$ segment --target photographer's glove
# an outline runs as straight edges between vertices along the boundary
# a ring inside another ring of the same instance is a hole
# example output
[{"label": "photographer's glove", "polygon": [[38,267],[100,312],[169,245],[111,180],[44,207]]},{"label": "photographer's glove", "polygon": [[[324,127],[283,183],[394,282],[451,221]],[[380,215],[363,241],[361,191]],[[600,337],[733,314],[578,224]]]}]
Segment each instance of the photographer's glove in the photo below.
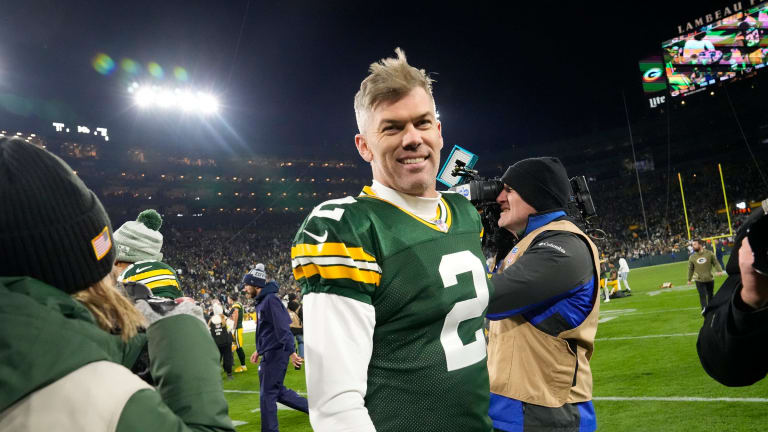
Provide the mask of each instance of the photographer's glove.
[{"label": "photographer's glove", "polygon": [[189,298],[180,298],[176,300],[164,299],[157,301],[154,299],[144,300],[146,299],[137,300],[135,306],[144,316],[147,321],[148,327],[157,321],[161,319],[176,315],[187,314],[192,316],[200,320],[205,326],[205,321],[203,317],[203,312],[201,308],[195,304],[193,300]]}]

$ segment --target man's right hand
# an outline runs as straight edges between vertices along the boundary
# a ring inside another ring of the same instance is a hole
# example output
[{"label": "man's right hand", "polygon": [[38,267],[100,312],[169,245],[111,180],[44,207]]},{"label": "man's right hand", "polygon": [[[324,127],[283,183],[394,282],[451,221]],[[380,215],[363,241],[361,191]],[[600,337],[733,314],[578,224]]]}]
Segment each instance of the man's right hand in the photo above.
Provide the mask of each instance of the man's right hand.
[{"label": "man's right hand", "polygon": [[259,356],[258,351],[254,351],[250,358],[251,363],[255,363],[254,364],[258,363],[259,359]]}]

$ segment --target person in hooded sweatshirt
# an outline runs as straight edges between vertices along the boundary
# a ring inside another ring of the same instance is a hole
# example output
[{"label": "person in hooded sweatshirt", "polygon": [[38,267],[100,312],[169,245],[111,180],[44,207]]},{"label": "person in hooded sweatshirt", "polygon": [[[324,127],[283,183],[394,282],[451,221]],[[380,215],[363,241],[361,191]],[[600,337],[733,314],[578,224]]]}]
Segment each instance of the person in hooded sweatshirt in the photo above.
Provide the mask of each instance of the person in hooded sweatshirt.
[{"label": "person in hooded sweatshirt", "polygon": [[[118,289],[112,272],[115,254],[111,223],[100,201],[61,159],[41,148],[20,139],[0,137],[0,294],[0,431],[234,431],[222,389],[218,368],[218,354],[204,323],[201,309],[190,301],[175,302],[165,311],[157,310],[145,300],[131,301]],[[152,375],[158,384],[155,389],[128,370],[146,344],[148,348]],[[140,327],[146,327],[146,333],[138,333]]]},{"label": "person in hooded sweatshirt", "polygon": [[228,380],[232,380],[233,360],[233,356],[231,348],[232,344],[232,336],[227,327],[227,318],[224,314],[223,306],[218,301],[214,301],[212,308],[212,315],[208,322],[209,329],[219,351]]},{"label": "person in hooded sweatshirt", "polygon": [[300,367],[304,360],[295,353],[293,335],[290,329],[291,319],[284,305],[278,296],[278,284],[274,281],[266,282],[266,274],[261,263],[243,277],[244,289],[249,297],[255,299],[257,317],[256,348],[250,359],[252,363],[258,363],[261,356],[261,363],[259,367],[261,428],[263,432],[278,432],[277,409],[277,402],[308,414],[308,403],[306,398],[299,396],[295,391],[284,387],[284,380],[289,359],[295,367]]}]

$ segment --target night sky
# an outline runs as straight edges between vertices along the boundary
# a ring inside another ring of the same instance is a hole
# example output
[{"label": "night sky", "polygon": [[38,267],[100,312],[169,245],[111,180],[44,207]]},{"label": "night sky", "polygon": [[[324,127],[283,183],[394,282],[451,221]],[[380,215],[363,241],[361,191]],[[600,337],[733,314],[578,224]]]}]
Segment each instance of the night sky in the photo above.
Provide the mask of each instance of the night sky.
[{"label": "night sky", "polygon": [[[436,99],[447,150],[456,143],[483,155],[503,145],[528,146],[626,125],[621,92],[626,92],[631,116],[638,118],[647,113],[636,62],[647,55],[658,53],[661,42],[677,35],[677,25],[733,3],[724,1],[568,2],[467,2],[452,7],[456,2],[264,1],[135,1],[127,2],[35,0],[3,1],[0,22],[0,128],[49,132],[52,116],[109,128],[114,145],[151,145],[167,151],[248,154],[332,155],[342,159],[358,158],[352,142],[356,129],[351,101],[371,62],[392,55],[394,47],[403,47],[411,64],[433,73]],[[142,74],[130,80],[175,86],[171,70],[177,64],[189,72],[189,84],[218,94],[223,106],[219,118],[202,119],[170,113],[150,113],[136,109],[126,91],[129,79],[117,70],[108,77],[98,74],[90,61],[100,51],[119,61],[126,56],[144,65]],[[152,79],[146,72],[146,63],[153,60],[165,68],[164,80]]]}]

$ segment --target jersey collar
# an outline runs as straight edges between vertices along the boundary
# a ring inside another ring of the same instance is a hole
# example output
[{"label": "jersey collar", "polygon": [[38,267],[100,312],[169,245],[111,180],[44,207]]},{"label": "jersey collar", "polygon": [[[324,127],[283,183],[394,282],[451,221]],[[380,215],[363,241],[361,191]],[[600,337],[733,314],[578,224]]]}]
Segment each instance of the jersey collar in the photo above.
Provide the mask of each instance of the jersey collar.
[{"label": "jersey collar", "polygon": [[394,203],[377,195],[375,191],[369,186],[365,186],[360,194],[360,196],[373,198],[387,203],[395,207],[428,227],[444,233],[448,232],[452,223],[452,216],[451,211],[444,198],[441,196],[437,204],[436,213],[434,219],[430,220],[420,217],[402,206]]}]

